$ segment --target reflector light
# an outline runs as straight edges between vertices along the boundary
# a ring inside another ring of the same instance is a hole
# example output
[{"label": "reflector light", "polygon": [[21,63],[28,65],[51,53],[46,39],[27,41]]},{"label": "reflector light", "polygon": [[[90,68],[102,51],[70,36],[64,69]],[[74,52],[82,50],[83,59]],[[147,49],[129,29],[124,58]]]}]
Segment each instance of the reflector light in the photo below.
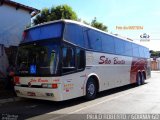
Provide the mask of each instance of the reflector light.
[{"label": "reflector light", "polygon": [[43,89],[44,88],[48,88],[48,84],[42,84]]},{"label": "reflector light", "polygon": [[58,88],[58,84],[52,84],[52,88]]}]

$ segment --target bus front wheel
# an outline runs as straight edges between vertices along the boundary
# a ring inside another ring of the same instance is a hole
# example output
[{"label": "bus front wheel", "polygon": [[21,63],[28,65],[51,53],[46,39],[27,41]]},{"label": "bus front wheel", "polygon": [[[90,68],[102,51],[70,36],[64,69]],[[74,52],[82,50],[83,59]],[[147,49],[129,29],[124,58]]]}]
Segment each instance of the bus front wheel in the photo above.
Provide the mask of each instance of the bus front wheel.
[{"label": "bus front wheel", "polygon": [[89,100],[91,100],[95,98],[97,94],[97,88],[95,80],[93,78],[89,78],[86,85],[86,94],[85,98]]}]

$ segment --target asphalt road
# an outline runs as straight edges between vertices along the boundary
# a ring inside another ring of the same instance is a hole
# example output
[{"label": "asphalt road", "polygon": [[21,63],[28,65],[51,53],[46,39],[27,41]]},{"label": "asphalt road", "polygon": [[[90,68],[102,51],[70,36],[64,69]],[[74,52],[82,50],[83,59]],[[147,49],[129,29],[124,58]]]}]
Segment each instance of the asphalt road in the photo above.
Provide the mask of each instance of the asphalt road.
[{"label": "asphalt road", "polygon": [[89,119],[89,118],[93,119],[96,117],[91,115],[94,114],[122,114],[120,115],[127,114],[150,114],[148,113],[156,114],[160,113],[160,72],[156,71],[158,72],[152,72],[152,77],[145,82],[147,83],[139,87],[137,87],[134,85],[130,85],[110,90],[105,91],[100,93],[96,99],[91,101],[86,101],[83,97],[66,101],[60,102],[53,102],[40,100],[24,99],[20,100],[20,101],[2,104],[0,104],[0,108],[1,118],[9,117],[9,118],[37,120],[61,120],[61,119],[65,120],[78,119],[76,120],[85,119],[83,118]]}]

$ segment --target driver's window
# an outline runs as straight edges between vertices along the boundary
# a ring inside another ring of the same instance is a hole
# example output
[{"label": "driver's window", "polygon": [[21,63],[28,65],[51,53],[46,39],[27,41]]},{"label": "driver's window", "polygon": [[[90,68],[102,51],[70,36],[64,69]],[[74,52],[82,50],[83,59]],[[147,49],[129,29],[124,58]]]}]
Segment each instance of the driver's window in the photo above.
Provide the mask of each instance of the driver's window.
[{"label": "driver's window", "polygon": [[63,54],[62,63],[63,68],[62,66],[63,70],[63,73],[69,72],[74,70],[75,68],[75,52],[73,48],[71,47],[63,47],[62,50]]}]

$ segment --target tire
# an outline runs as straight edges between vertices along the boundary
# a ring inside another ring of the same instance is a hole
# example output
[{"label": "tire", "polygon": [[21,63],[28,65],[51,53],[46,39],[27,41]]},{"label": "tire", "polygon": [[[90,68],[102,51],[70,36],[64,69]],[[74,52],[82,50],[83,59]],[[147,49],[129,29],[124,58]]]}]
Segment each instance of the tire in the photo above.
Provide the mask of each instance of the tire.
[{"label": "tire", "polygon": [[141,77],[140,73],[137,73],[137,76],[136,85],[139,86],[141,85]]},{"label": "tire", "polygon": [[142,86],[145,82],[144,74],[142,72],[141,77],[141,84]]},{"label": "tire", "polygon": [[88,100],[92,100],[96,98],[97,92],[97,88],[95,80],[93,78],[89,78],[86,85],[86,94],[85,98]]}]

